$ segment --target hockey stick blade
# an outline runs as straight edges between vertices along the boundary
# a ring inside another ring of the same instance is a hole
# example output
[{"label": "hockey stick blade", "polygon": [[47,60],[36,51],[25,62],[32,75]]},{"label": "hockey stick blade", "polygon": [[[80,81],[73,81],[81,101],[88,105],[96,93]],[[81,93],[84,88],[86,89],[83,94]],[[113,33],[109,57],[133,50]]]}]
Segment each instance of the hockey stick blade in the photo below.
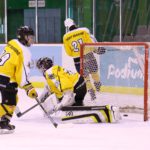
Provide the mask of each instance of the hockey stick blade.
[{"label": "hockey stick blade", "polygon": [[15,112],[17,117],[21,117],[22,116],[34,108],[40,104],[36,104],[34,105],[23,112],[22,113],[17,105],[16,108]]},{"label": "hockey stick blade", "polygon": [[22,115],[22,114],[18,106],[16,106],[15,111],[15,113],[17,117],[21,117]]},{"label": "hockey stick blade", "polygon": [[20,112],[16,114],[18,116],[16,117],[21,117],[22,115],[22,113]]},{"label": "hockey stick blade", "polygon": [[[17,105],[16,108],[15,112],[17,117],[21,117],[22,116],[31,110],[38,106],[39,104],[38,103],[34,105],[27,109],[23,112],[22,113]],[[39,103],[42,103],[47,99],[45,98],[44,100]]]}]

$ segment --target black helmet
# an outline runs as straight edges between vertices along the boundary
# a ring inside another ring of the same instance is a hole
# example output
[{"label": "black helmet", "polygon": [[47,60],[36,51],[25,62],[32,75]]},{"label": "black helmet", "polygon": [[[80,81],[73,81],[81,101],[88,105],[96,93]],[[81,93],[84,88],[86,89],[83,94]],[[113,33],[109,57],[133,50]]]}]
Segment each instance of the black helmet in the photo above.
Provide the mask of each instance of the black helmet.
[{"label": "black helmet", "polygon": [[46,57],[43,57],[39,59],[36,64],[37,68],[43,71],[44,72],[48,69],[52,67],[53,66],[53,62],[50,58]]},{"label": "black helmet", "polygon": [[17,37],[20,42],[25,45],[27,45],[28,42],[25,38],[26,34],[28,36],[29,35],[33,35],[34,37],[34,32],[32,28],[28,26],[20,26],[22,27],[18,28],[17,33]]}]

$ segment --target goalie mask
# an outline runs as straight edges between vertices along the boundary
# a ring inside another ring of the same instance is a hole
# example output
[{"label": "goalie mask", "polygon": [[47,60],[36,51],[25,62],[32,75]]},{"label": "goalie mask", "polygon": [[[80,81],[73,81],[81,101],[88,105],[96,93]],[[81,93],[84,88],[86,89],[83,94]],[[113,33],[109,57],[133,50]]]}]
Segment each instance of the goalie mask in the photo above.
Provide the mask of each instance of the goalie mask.
[{"label": "goalie mask", "polygon": [[[30,39],[27,37],[32,36],[34,36],[34,32],[32,28],[27,26],[24,26],[20,27],[17,31],[17,37],[20,42],[24,45],[26,46],[30,46],[32,44],[30,43],[29,42]],[[33,37],[32,38],[33,40]]]},{"label": "goalie mask", "polygon": [[44,58],[40,58],[37,62],[36,65],[38,69],[42,71],[43,73],[47,70],[53,66],[53,62],[50,58],[46,57],[42,57]]}]

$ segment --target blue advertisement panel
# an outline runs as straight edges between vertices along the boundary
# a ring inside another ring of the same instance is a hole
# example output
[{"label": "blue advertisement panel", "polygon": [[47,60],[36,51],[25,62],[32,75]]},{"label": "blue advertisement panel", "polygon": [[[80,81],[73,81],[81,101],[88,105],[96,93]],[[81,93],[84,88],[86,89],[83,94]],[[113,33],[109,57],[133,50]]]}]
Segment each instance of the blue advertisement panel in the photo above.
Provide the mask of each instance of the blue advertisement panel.
[{"label": "blue advertisement panel", "polygon": [[[109,50],[104,54],[106,55],[101,55],[100,62],[100,68],[101,80],[103,84],[103,85],[112,86],[117,86],[136,87],[143,87],[144,83],[144,78],[142,69],[143,69],[144,67],[143,58],[144,60],[144,49],[141,48],[138,52],[139,58],[139,60],[138,61],[137,55],[137,51],[135,54],[135,51],[131,50],[123,51],[113,50],[109,51]],[[141,61],[142,63],[142,68],[141,67],[139,64],[140,63],[139,61]]]},{"label": "blue advertisement panel", "polygon": [[51,58],[54,62],[54,64],[61,65],[62,65],[62,45],[58,45],[44,44],[45,45],[41,44],[37,44],[39,45],[35,45],[30,48],[31,49],[33,64],[33,68],[31,70],[31,76],[37,75],[41,75],[40,74],[39,70],[37,70],[36,66],[35,66],[38,59],[42,57],[47,57]]}]

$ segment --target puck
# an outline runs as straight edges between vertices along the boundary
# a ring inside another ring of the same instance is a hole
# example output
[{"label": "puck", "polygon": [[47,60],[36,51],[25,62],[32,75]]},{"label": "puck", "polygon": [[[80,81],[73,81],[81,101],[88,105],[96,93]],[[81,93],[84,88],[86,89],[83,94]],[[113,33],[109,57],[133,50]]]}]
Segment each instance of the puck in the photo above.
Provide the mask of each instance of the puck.
[{"label": "puck", "polygon": [[127,117],[128,115],[129,114],[124,114],[123,116]]}]

